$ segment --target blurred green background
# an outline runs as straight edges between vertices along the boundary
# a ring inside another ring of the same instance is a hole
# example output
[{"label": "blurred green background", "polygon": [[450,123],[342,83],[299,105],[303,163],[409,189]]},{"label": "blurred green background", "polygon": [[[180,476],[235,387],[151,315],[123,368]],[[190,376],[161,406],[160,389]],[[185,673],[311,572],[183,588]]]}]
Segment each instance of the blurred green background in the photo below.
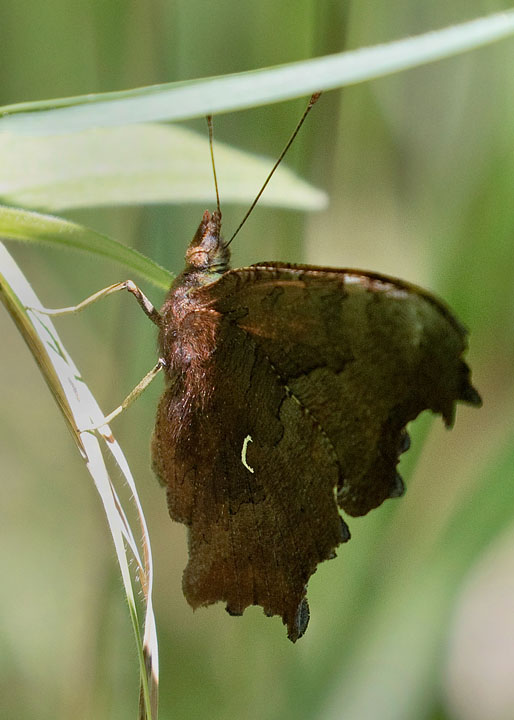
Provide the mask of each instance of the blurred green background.
[{"label": "blurred green background", "polygon": [[[311,620],[306,636],[293,646],[278,618],[266,619],[259,608],[248,609],[243,618],[229,618],[221,605],[192,613],[181,594],[181,574],[186,562],[185,528],[169,522],[164,494],[149,469],[149,442],[159,390],[158,382],[114,426],[134,470],[153,541],[156,575],[155,606],[161,644],[161,718],[301,718],[473,720],[514,718],[514,445],[514,386],[511,367],[514,356],[514,42],[507,40],[479,51],[321,97],[286,162],[330,194],[329,210],[312,215],[259,207],[233,246],[235,266],[268,259],[365,268],[402,277],[442,295],[471,330],[469,360],[485,406],[479,411],[459,406],[455,430],[446,433],[440,420],[421,417],[411,429],[414,446],[401,462],[408,495],[350,523],[352,541],[340,549],[339,558],[321,566],[309,585]],[[116,562],[101,504],[52,399],[7,313],[0,312],[2,356],[0,445],[3,487],[0,515],[1,611],[0,716],[7,718],[134,718],[138,695],[137,659]],[[387,41],[509,8],[499,0],[408,0],[345,2],[325,0],[239,2],[80,0],[0,0],[0,104],[4,104],[242,71]],[[66,344],[106,412],[118,403],[155,361],[155,331],[129,298],[113,297],[78,317],[55,321]],[[204,206],[170,206],[77,211],[66,216],[134,246],[177,273]],[[127,275],[123,268],[83,255],[9,245],[46,306],[66,306]],[[215,122],[216,137],[246,150],[276,157],[306,103],[297,101],[219,117]],[[226,234],[237,225],[245,208],[222,204]],[[144,288],[157,305],[163,298],[150,287]],[[187,124],[203,131],[203,121]]]}]

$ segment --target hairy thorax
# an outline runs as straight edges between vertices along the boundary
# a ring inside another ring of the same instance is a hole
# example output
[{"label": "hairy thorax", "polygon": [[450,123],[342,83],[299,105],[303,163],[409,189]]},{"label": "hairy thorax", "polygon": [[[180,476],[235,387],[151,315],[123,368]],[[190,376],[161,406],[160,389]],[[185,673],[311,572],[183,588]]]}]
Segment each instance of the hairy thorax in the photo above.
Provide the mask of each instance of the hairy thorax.
[{"label": "hairy thorax", "polygon": [[171,404],[170,411],[179,416],[175,419],[181,424],[187,421],[187,417],[194,406],[200,409],[205,407],[214,390],[211,374],[212,358],[216,348],[221,316],[203,300],[195,296],[195,290],[205,284],[205,276],[198,273],[188,273],[178,277],[171,287],[170,292],[161,310],[162,319],[158,342],[161,356],[166,362],[166,381],[168,389],[180,405]]}]

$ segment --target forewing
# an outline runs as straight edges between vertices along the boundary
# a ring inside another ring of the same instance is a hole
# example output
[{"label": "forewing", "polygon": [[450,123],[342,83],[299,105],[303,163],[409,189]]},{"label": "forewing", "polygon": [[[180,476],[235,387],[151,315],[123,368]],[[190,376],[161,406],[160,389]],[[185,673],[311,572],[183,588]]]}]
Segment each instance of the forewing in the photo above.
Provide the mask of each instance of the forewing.
[{"label": "forewing", "polygon": [[[426,408],[442,415],[447,425],[453,424],[455,402],[459,400],[476,405],[480,405],[480,397],[469,382],[469,369],[462,359],[466,344],[466,332],[443,304],[425,291],[395,279],[358,271],[269,264],[229,271],[219,281],[198,291],[210,305],[251,341],[287,394],[309,418],[337,460],[339,470],[338,503],[349,514],[361,516],[387,498],[401,495],[403,483],[395,471],[400,452],[406,449],[406,424]],[[297,472],[302,476],[310,461],[308,455],[297,462]],[[266,401],[261,393],[253,399],[258,405]]]}]

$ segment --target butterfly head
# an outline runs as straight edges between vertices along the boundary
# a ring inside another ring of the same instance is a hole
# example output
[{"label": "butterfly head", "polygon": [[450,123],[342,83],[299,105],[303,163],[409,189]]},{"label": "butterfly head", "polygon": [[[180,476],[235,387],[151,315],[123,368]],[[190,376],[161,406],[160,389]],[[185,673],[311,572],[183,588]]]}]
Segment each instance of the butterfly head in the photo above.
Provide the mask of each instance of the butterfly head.
[{"label": "butterfly head", "polygon": [[221,212],[215,210],[212,214],[206,210],[197,231],[186,252],[186,271],[222,273],[229,268],[230,252],[228,247],[223,241],[220,234],[221,230]]}]

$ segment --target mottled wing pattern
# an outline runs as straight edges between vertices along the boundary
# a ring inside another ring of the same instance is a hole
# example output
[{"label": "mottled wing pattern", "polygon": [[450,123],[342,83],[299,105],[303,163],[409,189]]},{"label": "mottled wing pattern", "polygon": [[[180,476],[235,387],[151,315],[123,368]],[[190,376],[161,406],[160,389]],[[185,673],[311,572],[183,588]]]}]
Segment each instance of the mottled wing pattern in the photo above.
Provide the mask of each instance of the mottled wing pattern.
[{"label": "mottled wing pattern", "polygon": [[350,515],[362,515],[400,491],[396,468],[400,452],[406,448],[405,425],[426,408],[442,415],[447,426],[453,425],[456,400],[479,406],[480,397],[470,382],[470,370],[461,357],[467,346],[466,331],[441,302],[421,289],[396,279],[360,271],[323,269],[310,266],[289,266],[276,263],[228,271],[211,291],[217,295],[211,306],[230,319],[253,340],[301,407],[311,415],[333,449],[340,469],[339,504]]},{"label": "mottled wing pattern", "polygon": [[[447,424],[452,424],[456,399],[477,404],[480,398],[469,382],[469,370],[460,357],[466,347],[464,330],[441,304],[422,291],[395,280],[361,272],[270,264],[228,271],[218,281],[195,291],[201,311],[215,319],[213,352],[204,370],[211,392],[199,398],[191,397],[178,376],[160,401],[153,443],[154,466],[158,476],[166,480],[171,517],[188,525],[190,559],[184,575],[184,593],[193,608],[224,600],[230,613],[241,614],[248,605],[260,604],[268,615],[280,614],[293,641],[302,635],[309,619],[305,588],[318,563],[334,556],[337,545],[350,537],[337,506],[356,516],[401,493],[401,482],[395,473],[399,453],[406,448],[405,424],[426,408],[442,414]],[[185,394],[191,406],[184,412]]]},{"label": "mottled wing pattern", "polygon": [[230,614],[241,614],[248,605],[261,605],[267,614],[281,616],[293,641],[302,635],[308,623],[308,607],[305,598],[307,581],[319,562],[333,556],[338,544],[350,537],[334,502],[334,488],[338,485],[339,469],[333,448],[315,420],[289,391],[263,352],[247,333],[228,318],[221,320],[209,380],[214,390],[203,406],[193,410],[178,436],[174,432],[180,413],[174,410],[183,400],[180,378],[164,395],[159,406],[153,442],[154,466],[158,476],[167,479],[168,504],[172,518],[186,524],[189,529],[189,562],[183,578],[184,595],[193,607],[224,601]]}]

